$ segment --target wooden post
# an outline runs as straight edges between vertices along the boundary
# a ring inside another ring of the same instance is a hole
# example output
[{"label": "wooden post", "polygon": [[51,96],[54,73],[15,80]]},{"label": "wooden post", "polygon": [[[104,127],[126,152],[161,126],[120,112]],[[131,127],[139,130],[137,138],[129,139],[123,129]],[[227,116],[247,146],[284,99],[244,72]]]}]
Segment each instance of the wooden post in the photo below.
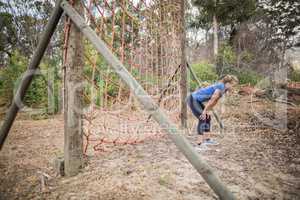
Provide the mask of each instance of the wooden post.
[{"label": "wooden post", "polygon": [[144,108],[147,111],[152,114],[153,117],[168,134],[180,151],[181,151],[209,185],[221,199],[229,200],[236,199],[233,195],[221,181],[215,173],[213,169],[209,166],[205,160],[201,158],[200,154],[198,154],[184,136],[183,132],[178,131],[177,127],[173,124],[155,103],[153,99],[149,96],[139,83],[135,80],[125,67],[109,49],[107,46],[97,35],[85,22],[84,20],[74,9],[67,1],[63,1],[61,5],[67,14],[86,37],[94,46],[98,52],[102,54],[102,55],[114,70],[121,79],[127,84]]},{"label": "wooden post", "polygon": [[32,57],[27,70],[22,79],[19,87],[16,93],[12,103],[5,117],[4,121],[0,130],[0,150],[1,150],[8,134],[18,112],[20,108],[22,101],[29,86],[44,54],[52,36],[60,19],[63,12],[60,6],[62,0],[58,0],[50,18],[48,22],[36,49]]},{"label": "wooden post", "polygon": [[[73,176],[78,174],[83,165],[83,143],[82,120],[82,88],[82,83],[84,60],[83,52],[84,50],[83,36],[79,29],[72,22],[71,24],[67,49],[67,54],[65,63],[66,71],[64,81],[65,79],[64,110],[64,160],[65,168],[64,166],[66,176]],[[83,8],[80,0],[74,0],[74,9],[83,16]]]},{"label": "wooden post", "polygon": [[186,102],[187,92],[187,80],[186,61],[186,51],[185,53],[186,47],[186,40],[185,21],[185,0],[181,0],[180,5],[180,10],[181,28],[180,26],[181,34],[181,57],[180,84],[180,88],[181,106],[181,110],[180,115],[182,129],[187,127],[187,106]]}]

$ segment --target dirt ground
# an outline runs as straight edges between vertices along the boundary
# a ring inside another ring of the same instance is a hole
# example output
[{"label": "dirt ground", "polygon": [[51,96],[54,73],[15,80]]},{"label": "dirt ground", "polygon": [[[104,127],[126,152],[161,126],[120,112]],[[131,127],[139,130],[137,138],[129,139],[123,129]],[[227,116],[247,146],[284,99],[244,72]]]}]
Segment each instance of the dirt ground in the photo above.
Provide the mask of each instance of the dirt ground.
[{"label": "dirt ground", "polygon": [[[148,140],[141,144],[133,145],[120,145],[109,147],[107,152],[88,150],[87,165],[78,176],[68,178],[59,176],[55,171],[53,161],[63,154],[63,116],[56,116],[50,119],[36,120],[20,118],[16,121],[3,150],[0,153],[0,199],[81,199],[126,200],[131,199],[142,200],[155,199],[202,200],[218,199],[202,178],[168,138]],[[221,179],[239,199],[300,199],[300,133],[299,129],[300,115],[299,108],[288,107],[289,113],[288,130],[278,130],[269,126],[268,123],[280,124],[282,121],[275,118],[272,109],[274,105],[266,100],[255,99],[250,107],[250,98],[238,96],[225,102],[226,108],[222,114],[222,118],[226,127],[223,135],[218,134],[214,137],[220,144],[216,146],[210,146],[208,150],[199,152],[204,159],[214,168]],[[185,136],[195,145],[195,130]],[[194,118],[190,114],[188,122],[193,122]],[[131,116],[138,115],[132,111]],[[217,133],[216,124],[213,128]],[[219,108],[220,111],[225,108]]]}]

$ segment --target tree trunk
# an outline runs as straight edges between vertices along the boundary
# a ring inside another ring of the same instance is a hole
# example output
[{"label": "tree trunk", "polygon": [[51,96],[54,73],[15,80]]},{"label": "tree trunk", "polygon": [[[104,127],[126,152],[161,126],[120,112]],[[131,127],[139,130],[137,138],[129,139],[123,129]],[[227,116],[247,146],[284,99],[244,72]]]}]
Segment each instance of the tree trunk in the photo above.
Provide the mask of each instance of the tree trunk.
[{"label": "tree trunk", "polygon": [[54,86],[55,88],[54,79],[54,72],[53,67],[48,67],[47,76],[47,86],[48,102],[48,106],[47,113],[50,114],[54,114],[55,112],[55,93]]},{"label": "tree trunk", "polygon": [[285,39],[283,43],[283,45],[281,55],[280,67],[278,68],[282,69],[284,67],[285,61],[286,48],[287,44],[287,39]]},{"label": "tree trunk", "polygon": [[186,61],[186,54],[185,50],[186,42],[185,20],[185,0],[181,0],[180,6],[181,8],[181,33],[181,75],[180,84],[181,104],[181,112],[180,116],[181,120],[181,126],[184,128],[188,127],[187,126],[187,106],[185,100],[187,96],[187,80]]},{"label": "tree trunk", "polygon": [[218,22],[215,14],[213,17],[213,56],[215,63],[216,63],[218,51]]},{"label": "tree trunk", "polygon": [[240,42],[241,39],[239,35],[238,37],[238,41],[237,39],[238,44],[236,45],[238,45],[237,50],[237,68],[240,68],[241,54],[241,40]]},{"label": "tree trunk", "polygon": [[[210,44],[209,46],[209,28],[205,29],[205,47],[208,48],[209,48]],[[210,56],[211,52],[207,51],[205,51],[205,56],[207,57],[204,57],[208,60]]]},{"label": "tree trunk", "polygon": [[[71,23],[66,61],[65,86],[65,97],[64,118],[65,121],[64,126],[64,132],[65,136],[64,141],[64,149],[65,171],[65,176],[73,176],[78,174],[80,169],[83,165],[83,144],[82,121],[82,91],[83,93],[81,82],[82,84],[82,77],[84,61],[83,53],[84,49],[83,36],[79,29],[72,23]],[[79,13],[83,14],[83,8],[79,0],[74,0],[74,7]]]}]

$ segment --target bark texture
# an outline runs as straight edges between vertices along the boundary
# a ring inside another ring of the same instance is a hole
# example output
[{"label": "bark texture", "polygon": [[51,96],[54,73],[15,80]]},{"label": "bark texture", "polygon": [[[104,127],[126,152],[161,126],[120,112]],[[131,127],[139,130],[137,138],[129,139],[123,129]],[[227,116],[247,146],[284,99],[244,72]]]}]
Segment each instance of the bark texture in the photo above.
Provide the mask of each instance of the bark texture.
[{"label": "bark texture", "polygon": [[[83,54],[84,49],[83,36],[81,32],[75,25],[76,24],[71,23],[69,38],[67,55],[65,65],[66,69],[65,78],[64,111],[64,132],[65,136],[64,141],[65,176],[73,176],[78,174],[83,165],[83,141],[82,118],[82,93],[83,91],[82,78],[84,62],[84,58]],[[83,8],[79,0],[74,0],[74,7],[78,13],[83,13]]]},{"label": "bark texture", "polygon": [[181,21],[181,73],[180,86],[181,106],[181,111],[180,116],[182,129],[187,127],[187,105],[185,101],[187,96],[187,75],[186,64],[187,66],[186,59],[186,40],[185,21],[185,0],[181,0],[180,4],[181,16],[180,15]]},{"label": "bark texture", "polygon": [[214,14],[213,19],[213,53],[214,59],[216,62],[218,51],[218,22],[216,17]]}]

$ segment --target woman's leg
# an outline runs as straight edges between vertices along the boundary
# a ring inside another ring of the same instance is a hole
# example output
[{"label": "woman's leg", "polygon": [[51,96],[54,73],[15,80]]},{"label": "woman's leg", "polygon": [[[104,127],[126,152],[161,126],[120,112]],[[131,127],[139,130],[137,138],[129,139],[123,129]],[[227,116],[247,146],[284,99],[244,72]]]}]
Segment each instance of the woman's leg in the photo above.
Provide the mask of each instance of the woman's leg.
[{"label": "woman's leg", "polygon": [[197,142],[197,144],[201,144],[203,141],[203,135],[204,131],[202,123],[203,125],[203,123],[199,118],[202,113],[203,109],[203,108],[199,102],[194,99],[193,99],[192,95],[189,95],[187,99],[187,103],[189,106],[194,116],[198,119],[197,132],[199,136]]},{"label": "woman's leg", "polygon": [[192,96],[193,95],[189,95],[187,98],[187,103],[191,110],[194,116],[198,119],[199,119],[200,115],[201,115],[203,110],[201,106],[200,107],[200,103],[195,100]]},{"label": "woman's leg", "polygon": [[203,122],[204,121],[199,119],[197,127],[198,134],[199,134],[197,142],[197,144],[200,144],[198,145],[202,144],[202,143],[204,140],[205,135],[204,137]]},{"label": "woman's leg", "polygon": [[[211,136],[210,131],[211,124],[210,126],[211,118],[211,117],[212,116],[208,115],[207,114],[206,119],[202,120],[199,120],[199,124],[198,125],[200,130],[203,134],[202,139],[202,141],[208,140]],[[201,103],[200,104],[201,107],[204,111],[205,106]]]}]

